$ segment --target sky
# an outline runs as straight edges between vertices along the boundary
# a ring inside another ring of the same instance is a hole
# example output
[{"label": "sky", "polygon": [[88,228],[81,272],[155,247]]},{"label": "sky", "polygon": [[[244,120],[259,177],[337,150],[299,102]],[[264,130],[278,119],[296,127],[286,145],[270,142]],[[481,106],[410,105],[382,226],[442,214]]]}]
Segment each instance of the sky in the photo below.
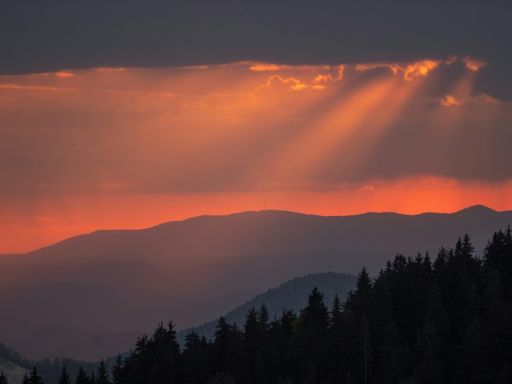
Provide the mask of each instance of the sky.
[{"label": "sky", "polygon": [[479,203],[500,210],[512,209],[512,93],[511,54],[507,46],[511,8],[503,2],[365,2],[331,1],[261,2],[129,1],[122,2],[4,1],[0,8],[0,253],[25,252],[77,234],[104,228],[138,228],[203,214],[222,214],[248,210],[279,209],[326,215],[354,214],[371,211],[394,211],[403,213],[450,212]]}]

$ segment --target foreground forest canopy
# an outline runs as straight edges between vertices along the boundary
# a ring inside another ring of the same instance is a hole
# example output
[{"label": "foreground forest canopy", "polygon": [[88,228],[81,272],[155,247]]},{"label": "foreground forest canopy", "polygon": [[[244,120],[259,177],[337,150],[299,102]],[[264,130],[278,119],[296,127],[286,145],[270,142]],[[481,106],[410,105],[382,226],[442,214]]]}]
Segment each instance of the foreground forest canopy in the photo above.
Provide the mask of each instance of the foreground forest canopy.
[{"label": "foreground forest canopy", "polygon": [[[343,303],[336,297],[332,303],[325,303],[321,292],[315,289],[310,294],[307,306],[298,314],[286,311],[277,319],[270,319],[265,307],[248,311],[244,324],[238,326],[219,319],[213,340],[208,340],[195,333],[188,334],[184,348],[180,349],[173,324],[159,326],[151,336],[140,338],[131,354],[118,360],[109,378],[103,363],[93,375],[81,370],[74,380],[76,384],[211,383],[411,383],[512,383],[512,235],[509,229],[494,234],[481,258],[477,257],[468,236],[458,241],[453,249],[441,249],[435,259],[423,254],[411,259],[398,255],[372,280],[364,268],[359,274],[356,288]],[[43,382],[34,370],[25,381],[33,384]],[[65,372],[59,383],[66,384],[72,382]]]}]

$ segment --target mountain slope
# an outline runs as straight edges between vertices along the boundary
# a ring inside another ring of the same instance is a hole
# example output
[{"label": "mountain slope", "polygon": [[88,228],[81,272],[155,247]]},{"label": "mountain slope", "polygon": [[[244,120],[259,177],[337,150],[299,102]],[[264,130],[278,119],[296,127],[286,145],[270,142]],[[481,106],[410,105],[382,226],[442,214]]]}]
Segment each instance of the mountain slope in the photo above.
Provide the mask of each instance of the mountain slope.
[{"label": "mountain slope", "polygon": [[18,354],[9,348],[4,345],[0,343],[0,372],[3,372],[7,379],[9,384],[21,384],[24,376],[28,373],[29,363],[28,361],[24,361]]},{"label": "mountain slope", "polygon": [[[172,222],[142,230],[100,231],[72,238],[51,246],[25,254],[0,257],[0,309],[0,338],[29,358],[53,357],[64,354],[78,359],[93,360],[130,349],[136,335],[150,330],[161,321],[172,320],[182,329],[198,324],[205,319],[212,319],[259,292],[296,276],[325,271],[357,273],[364,264],[374,274],[387,259],[398,253],[414,255],[419,251],[437,252],[439,245],[451,246],[465,231],[471,235],[477,251],[482,250],[491,233],[512,223],[512,212],[496,212],[484,207],[477,206],[452,214],[426,214],[410,216],[391,213],[371,213],[353,216],[325,217],[277,211],[249,212],[224,216],[205,216],[178,222]],[[67,329],[79,329],[81,332],[63,332]],[[49,328],[52,332],[51,338],[46,337]]]},{"label": "mountain slope", "polygon": [[13,362],[2,357],[0,357],[0,372],[3,372],[7,379],[9,384],[21,384],[24,376],[28,371],[28,370],[18,365]]},{"label": "mountain slope", "polygon": [[[260,309],[262,305],[266,306],[271,320],[280,316],[284,310],[289,310],[297,312],[306,306],[308,296],[315,287],[319,289],[324,295],[324,300],[328,306],[332,302],[336,293],[343,302],[349,291],[355,288],[357,278],[353,275],[329,272],[330,273],[318,273],[296,278],[281,284],[277,287],[260,294],[224,315],[227,322],[233,324],[243,327],[247,313],[251,308]],[[217,319],[206,323],[198,327],[189,328],[178,333],[178,339],[182,342],[188,332],[194,331],[208,338],[213,336],[217,322]]]}]

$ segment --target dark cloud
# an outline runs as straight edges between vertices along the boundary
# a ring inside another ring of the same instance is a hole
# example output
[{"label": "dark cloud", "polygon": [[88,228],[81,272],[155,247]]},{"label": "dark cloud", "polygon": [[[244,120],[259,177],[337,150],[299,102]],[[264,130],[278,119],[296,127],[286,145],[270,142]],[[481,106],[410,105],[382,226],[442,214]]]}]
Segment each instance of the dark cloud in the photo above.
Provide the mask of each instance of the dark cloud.
[{"label": "dark cloud", "polygon": [[479,90],[506,98],[512,97],[512,54],[508,46],[512,6],[511,2],[473,1],[433,1],[427,2],[383,1],[190,1],[3,1],[0,6],[0,73],[20,73],[50,71],[59,69],[107,66],[167,66],[223,63],[244,60],[253,60],[297,64],[346,63],[389,60],[398,61],[468,55],[490,62],[478,84]]}]

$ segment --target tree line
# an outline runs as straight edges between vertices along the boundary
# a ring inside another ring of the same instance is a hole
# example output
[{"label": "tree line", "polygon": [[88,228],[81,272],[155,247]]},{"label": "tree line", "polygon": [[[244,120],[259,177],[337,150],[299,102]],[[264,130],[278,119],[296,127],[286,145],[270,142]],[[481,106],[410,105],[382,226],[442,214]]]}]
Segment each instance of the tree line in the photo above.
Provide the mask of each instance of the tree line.
[{"label": "tree line", "polygon": [[[66,367],[66,370],[69,376],[75,377],[79,371],[81,369],[87,372],[91,372],[96,371],[99,365],[99,362],[86,362],[68,358],[43,359],[34,362],[21,357],[17,352],[5,345],[0,343],[0,360],[4,360],[13,363],[23,369],[28,371],[35,367],[38,374],[47,384],[57,384],[62,373],[63,367]],[[6,375],[2,373],[0,368],[0,384],[5,384]],[[115,359],[108,359],[103,363],[109,366],[111,360],[114,361]]]},{"label": "tree line", "polygon": [[[435,258],[420,254],[413,258],[398,255],[384,267],[373,280],[364,268],[358,275],[357,286],[342,303],[338,296],[330,303],[325,303],[321,292],[315,289],[310,293],[307,305],[298,314],[285,310],[279,318],[270,320],[266,306],[248,311],[244,324],[228,324],[222,316],[218,321],[214,337],[210,341],[194,332],[188,333],[183,349],[178,345],[174,324],[159,325],[152,335],[140,337],[130,355],[118,358],[109,375],[103,362],[93,374],[80,370],[73,382],[77,384],[290,384],[355,383],[359,384],[432,383],[512,383],[512,236],[510,227],[505,231],[495,232],[481,257],[477,257],[468,235],[458,240],[453,250],[442,248]],[[34,369],[25,382],[29,384],[42,384]],[[64,369],[58,384],[72,384],[69,376]],[[0,384],[7,383],[3,378]]]}]

